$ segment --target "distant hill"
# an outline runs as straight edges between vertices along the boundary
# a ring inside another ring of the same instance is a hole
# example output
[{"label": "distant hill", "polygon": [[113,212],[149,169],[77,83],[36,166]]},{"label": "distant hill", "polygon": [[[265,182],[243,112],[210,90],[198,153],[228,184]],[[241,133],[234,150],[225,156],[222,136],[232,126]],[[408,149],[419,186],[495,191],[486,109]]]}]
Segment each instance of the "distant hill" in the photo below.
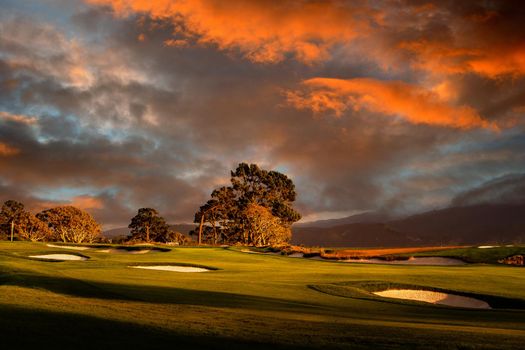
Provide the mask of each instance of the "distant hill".
[{"label": "distant hill", "polygon": [[303,244],[307,246],[346,247],[397,247],[407,245],[413,246],[418,245],[418,241],[406,236],[404,233],[395,231],[383,223],[354,223],[330,227],[304,227],[292,228],[292,244]]},{"label": "distant hill", "polygon": [[487,204],[473,206],[455,207],[423,213],[388,223],[393,228],[411,235],[416,235],[423,240],[438,243],[477,244],[480,243],[511,243],[517,241],[525,241],[525,204],[516,205],[508,204],[491,205]]},{"label": "distant hill", "polygon": [[372,223],[352,223],[327,227],[318,227],[292,226],[292,243],[313,246],[382,247],[441,245],[446,245],[450,244],[461,245],[497,243],[501,244],[525,241],[525,204],[518,205],[483,205],[456,207],[432,211],[396,220]]},{"label": "distant hill", "polygon": [[109,230],[102,232],[102,235],[107,238],[112,239],[116,237],[129,235],[129,231],[128,227],[119,227],[121,228],[117,228]]},{"label": "distant hill", "polygon": [[196,224],[174,224],[169,226],[174,230],[183,234],[188,235],[190,231],[195,229],[196,228]]},{"label": "distant hill", "polygon": [[360,223],[369,223],[386,222],[389,218],[386,214],[374,212],[366,212],[358,214],[336,219],[320,220],[311,222],[299,223],[295,224],[294,227],[331,227],[343,225],[347,224]]},{"label": "distant hill", "polygon": [[[117,228],[105,231],[101,234],[107,238],[112,239],[121,236],[125,236],[129,235],[129,231],[128,227],[119,227],[121,228]],[[189,232],[194,229],[195,229],[196,225],[194,224],[174,224],[169,226],[176,231],[186,235],[189,237]]]}]

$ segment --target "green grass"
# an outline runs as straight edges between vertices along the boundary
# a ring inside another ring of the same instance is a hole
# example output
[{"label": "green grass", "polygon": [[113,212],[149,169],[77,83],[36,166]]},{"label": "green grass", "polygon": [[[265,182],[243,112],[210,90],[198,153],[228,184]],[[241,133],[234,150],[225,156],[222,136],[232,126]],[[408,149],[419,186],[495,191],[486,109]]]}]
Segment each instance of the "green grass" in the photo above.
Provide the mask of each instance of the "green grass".
[{"label": "green grass", "polygon": [[499,260],[515,255],[525,255],[525,246],[513,246],[509,247],[505,246],[501,246],[497,247],[483,249],[475,247],[452,249],[441,251],[434,251],[400,255],[403,256],[432,256],[451,257],[458,258],[471,263],[482,263],[497,264]]},{"label": "green grass", "polygon": [[[364,286],[369,282],[421,286],[426,288],[525,301],[525,274],[523,268],[481,264],[458,266],[425,266],[379,265],[310,260],[276,255],[249,254],[226,248],[192,248],[174,247],[167,251],[154,251],[144,254],[113,254],[98,252],[94,249],[80,252],[91,259],[84,261],[48,262],[28,259],[28,255],[75,252],[30,242],[0,242],[0,332],[2,348],[66,348],[70,349],[99,348],[158,349],[163,348],[264,349],[270,347],[277,349],[312,348],[408,348],[487,349],[522,348],[525,340],[525,311],[516,307],[488,310],[471,310],[396,301],[370,296]],[[183,273],[134,269],[127,267],[138,264],[175,264],[212,267],[218,270],[199,273]],[[495,252],[459,251],[480,260],[479,254],[489,254],[493,260]],[[311,286],[323,286],[337,291],[331,293]],[[341,296],[341,286],[347,289]]]}]

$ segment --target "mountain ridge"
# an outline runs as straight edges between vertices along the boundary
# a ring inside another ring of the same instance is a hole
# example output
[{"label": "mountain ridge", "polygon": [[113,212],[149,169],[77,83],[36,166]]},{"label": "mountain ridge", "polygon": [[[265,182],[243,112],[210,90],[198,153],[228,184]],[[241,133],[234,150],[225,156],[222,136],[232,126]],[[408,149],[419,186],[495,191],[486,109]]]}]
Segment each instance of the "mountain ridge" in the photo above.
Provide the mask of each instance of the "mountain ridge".
[{"label": "mountain ridge", "polygon": [[326,227],[319,227],[314,223],[310,226],[292,226],[292,243],[313,246],[382,247],[463,244],[471,245],[489,243],[512,243],[525,241],[525,204],[482,204],[478,205],[452,207],[416,214],[403,218],[378,222],[352,223]]}]

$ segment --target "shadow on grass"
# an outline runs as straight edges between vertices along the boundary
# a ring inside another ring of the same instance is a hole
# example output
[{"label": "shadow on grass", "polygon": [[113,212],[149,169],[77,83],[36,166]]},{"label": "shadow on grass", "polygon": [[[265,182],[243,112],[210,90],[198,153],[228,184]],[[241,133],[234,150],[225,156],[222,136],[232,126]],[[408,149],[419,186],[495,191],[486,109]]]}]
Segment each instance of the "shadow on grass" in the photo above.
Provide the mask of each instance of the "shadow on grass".
[{"label": "shadow on grass", "polygon": [[202,334],[198,335],[183,334],[157,328],[141,326],[135,324],[83,315],[36,310],[7,306],[0,306],[0,334],[2,349],[35,349],[39,350],[50,349],[152,349],[165,349],[169,348],[182,349],[265,349],[305,349],[305,347],[289,346],[281,344],[271,344]]},{"label": "shadow on grass", "polygon": [[152,286],[85,281],[72,278],[36,274],[32,272],[18,271],[17,273],[5,274],[0,274],[0,284],[42,289],[61,294],[80,297],[116,300],[189,305],[265,310],[286,311],[296,311],[300,308],[310,311],[324,309],[320,305],[290,301],[276,298],[262,297],[231,293],[212,291],[205,291],[172,287]]},{"label": "shadow on grass", "polygon": [[[292,326],[288,323],[281,324],[286,330],[286,334],[275,336],[269,331],[260,330],[254,338],[253,329],[242,338],[227,337],[217,333],[202,331],[198,333],[192,333],[181,330],[172,330],[151,326],[73,313],[64,313],[0,305],[0,336],[2,349],[26,349],[45,350],[70,349],[75,350],[92,349],[139,349],[192,349],[225,349],[229,350],[244,349],[256,350],[261,349],[283,350],[292,349],[455,349],[523,349],[523,338],[518,335],[471,333],[460,330],[452,332],[448,330],[420,329],[374,325],[346,325],[342,323],[313,324],[305,321],[295,321]],[[295,344],[291,344],[282,337],[293,340]],[[259,327],[264,326],[262,322]]]}]

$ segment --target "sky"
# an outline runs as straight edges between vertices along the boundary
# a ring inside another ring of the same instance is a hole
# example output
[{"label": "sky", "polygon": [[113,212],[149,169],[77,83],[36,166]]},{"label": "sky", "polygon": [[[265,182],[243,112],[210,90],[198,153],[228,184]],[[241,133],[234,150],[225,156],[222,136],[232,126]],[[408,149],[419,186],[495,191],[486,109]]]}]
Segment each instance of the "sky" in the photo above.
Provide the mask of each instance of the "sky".
[{"label": "sky", "polygon": [[407,0],[375,1],[105,0],[0,0],[0,200],[17,199],[34,212],[57,205],[74,205],[91,212],[106,229],[127,225],[139,207],[154,207],[170,222],[192,222],[194,213],[216,187],[229,184],[229,172],[242,161],[285,173],[294,181],[298,195],[295,205],[303,215],[303,221],[340,217],[367,211],[404,215],[456,205],[525,202],[525,11],[522,1],[423,1]]}]

